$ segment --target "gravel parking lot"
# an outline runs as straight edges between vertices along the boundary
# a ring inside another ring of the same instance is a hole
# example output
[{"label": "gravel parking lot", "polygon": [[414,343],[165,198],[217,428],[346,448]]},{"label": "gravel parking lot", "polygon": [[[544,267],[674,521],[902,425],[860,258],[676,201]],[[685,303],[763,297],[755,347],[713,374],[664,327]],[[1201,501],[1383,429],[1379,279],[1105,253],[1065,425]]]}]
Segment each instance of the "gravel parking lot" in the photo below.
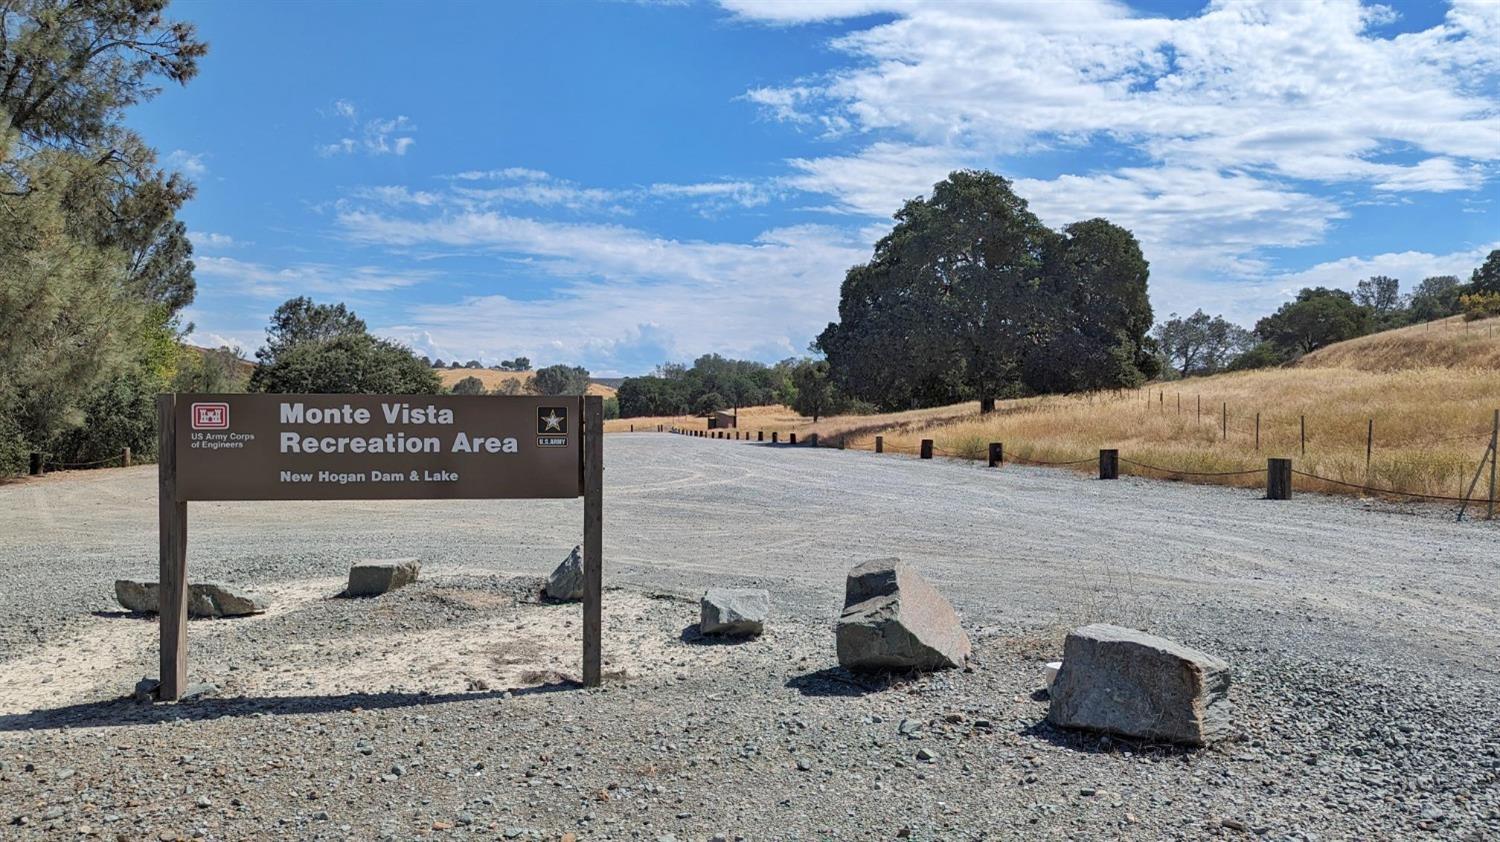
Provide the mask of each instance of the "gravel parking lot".
[{"label": "gravel parking lot", "polygon": [[[581,503],[514,501],[191,504],[189,578],[232,583],[268,594],[274,607],[262,617],[190,623],[191,677],[219,687],[211,699],[152,707],[121,699],[142,675],[155,675],[155,624],[117,611],[114,578],[156,578],[155,468],[89,472],[0,485],[0,834],[30,839],[88,834],[114,838],[423,838],[435,835],[599,839],[1011,838],[1024,832],[1085,838],[1389,838],[1410,835],[1484,839],[1500,836],[1500,577],[1500,525],[1455,521],[1447,509],[1309,496],[1274,503],[1248,491],[1135,479],[1101,482],[1070,472],[645,434],[617,435],[606,440],[606,688],[576,690],[578,608],[538,604],[530,590],[580,539]],[[1039,665],[1059,656],[1066,628],[1097,620],[1139,627],[1228,658],[1234,666],[1235,738],[1197,753],[1056,731],[1046,726]],[[830,633],[849,566],[889,554],[909,560],[955,604],[976,644],[974,670],[869,682],[837,670]],[[741,645],[705,645],[691,634],[698,593],[713,583],[765,587],[774,595],[769,634]],[[419,555],[423,581],[379,600],[333,600],[353,559]]]}]

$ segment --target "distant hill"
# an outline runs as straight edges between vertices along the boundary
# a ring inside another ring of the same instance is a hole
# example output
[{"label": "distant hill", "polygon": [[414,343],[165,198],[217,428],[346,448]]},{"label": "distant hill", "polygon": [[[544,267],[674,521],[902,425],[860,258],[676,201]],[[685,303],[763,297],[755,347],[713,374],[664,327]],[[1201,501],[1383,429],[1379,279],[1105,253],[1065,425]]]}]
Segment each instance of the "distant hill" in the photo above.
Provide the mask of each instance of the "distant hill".
[{"label": "distant hill", "polygon": [[[438,375],[444,388],[450,388],[458,382],[469,376],[478,377],[489,391],[495,390],[505,381],[519,380],[523,388],[531,381],[534,372],[510,372],[491,369],[459,369],[439,368],[434,370]],[[587,394],[605,397],[614,397],[617,391],[614,385],[608,385],[607,381],[591,380]]]},{"label": "distant hill", "polygon": [[1460,316],[1448,318],[1367,335],[1331,345],[1302,357],[1294,366],[1301,368],[1337,368],[1376,372],[1384,372],[1428,368],[1473,368],[1500,369],[1500,322],[1500,318],[1467,322]]},{"label": "distant hill", "polygon": [[[255,364],[251,361],[240,357],[237,362],[238,373],[247,378],[252,374],[255,368]],[[184,344],[183,347],[201,356],[217,351],[218,349],[207,348],[189,344]]]}]

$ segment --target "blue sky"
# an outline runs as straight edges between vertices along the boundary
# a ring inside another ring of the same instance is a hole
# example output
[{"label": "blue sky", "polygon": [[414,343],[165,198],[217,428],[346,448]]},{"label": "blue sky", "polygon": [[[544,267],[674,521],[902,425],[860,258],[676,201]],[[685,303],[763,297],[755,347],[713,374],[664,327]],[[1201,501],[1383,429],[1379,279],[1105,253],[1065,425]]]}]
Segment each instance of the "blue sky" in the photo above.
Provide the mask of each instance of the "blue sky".
[{"label": "blue sky", "polygon": [[1467,274],[1500,239],[1496,207],[1500,138],[1500,3],[1137,2],[991,3],[951,0],[723,0],[719,2],[381,3],[174,3],[171,15],[195,22],[211,47],[198,78],[131,112],[133,125],[200,189],[182,215],[193,234],[200,295],[189,311],[195,343],[259,347],[269,312],[293,295],[348,302],[376,330],[437,358],[579,363],[600,374],[631,374],[710,351],[771,361],[798,354],[833,317],[844,269],[865,259],[899,205],[958,167],[986,167],[1007,176],[1049,225],[1103,215],[1135,231],[1152,266],[1151,293],[1159,317],[1200,307],[1248,324],[1309,283],[1349,288],[1371,274],[1395,274],[1408,287],[1429,274]]}]

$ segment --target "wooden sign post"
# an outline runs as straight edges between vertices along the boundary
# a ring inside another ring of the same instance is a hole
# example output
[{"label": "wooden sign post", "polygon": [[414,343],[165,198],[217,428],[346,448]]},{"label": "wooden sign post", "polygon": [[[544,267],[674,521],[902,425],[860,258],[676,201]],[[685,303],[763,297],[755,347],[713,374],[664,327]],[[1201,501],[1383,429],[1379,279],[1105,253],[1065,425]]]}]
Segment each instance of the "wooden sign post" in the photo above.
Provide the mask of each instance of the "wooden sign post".
[{"label": "wooden sign post", "polygon": [[573,396],[165,395],[158,396],[160,576],[160,700],[178,700],[187,684],[187,502],[194,500],[494,499],[584,498],[583,678],[584,686],[598,686],[602,678],[602,584],[603,398]]}]

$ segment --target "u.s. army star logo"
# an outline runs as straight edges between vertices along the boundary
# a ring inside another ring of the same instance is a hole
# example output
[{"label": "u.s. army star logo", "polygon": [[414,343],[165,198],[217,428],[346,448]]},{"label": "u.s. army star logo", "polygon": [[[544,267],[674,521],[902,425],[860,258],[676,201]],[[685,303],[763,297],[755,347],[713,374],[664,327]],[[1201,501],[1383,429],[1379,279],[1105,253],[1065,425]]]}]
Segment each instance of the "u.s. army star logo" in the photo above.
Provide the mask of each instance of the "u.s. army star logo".
[{"label": "u.s. army star logo", "polygon": [[538,418],[538,435],[566,435],[568,431],[567,407],[540,407]]}]

